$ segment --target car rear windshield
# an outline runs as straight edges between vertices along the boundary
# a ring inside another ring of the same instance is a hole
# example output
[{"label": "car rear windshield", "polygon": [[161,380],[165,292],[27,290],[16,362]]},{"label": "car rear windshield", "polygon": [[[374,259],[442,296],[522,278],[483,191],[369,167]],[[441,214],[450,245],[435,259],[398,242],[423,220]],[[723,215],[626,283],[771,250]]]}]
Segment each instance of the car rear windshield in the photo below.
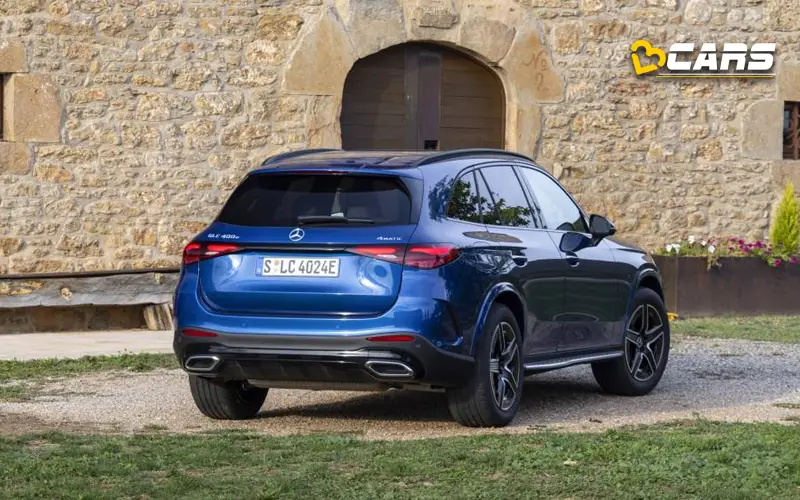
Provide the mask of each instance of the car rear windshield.
[{"label": "car rear windshield", "polygon": [[409,194],[400,180],[394,177],[367,175],[317,174],[273,174],[269,173],[249,176],[232,194],[223,208],[218,218],[220,222],[244,226],[277,226],[294,227],[311,218],[343,218],[354,224],[387,225],[405,225],[410,223],[411,205]]}]

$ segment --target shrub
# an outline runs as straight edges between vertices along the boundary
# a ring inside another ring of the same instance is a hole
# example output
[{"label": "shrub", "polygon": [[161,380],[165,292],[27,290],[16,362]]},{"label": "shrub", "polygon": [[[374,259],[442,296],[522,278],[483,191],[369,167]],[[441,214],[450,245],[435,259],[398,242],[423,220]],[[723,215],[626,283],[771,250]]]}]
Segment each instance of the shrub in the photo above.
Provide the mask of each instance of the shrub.
[{"label": "shrub", "polygon": [[770,234],[770,240],[778,253],[791,254],[796,253],[800,244],[800,210],[794,194],[794,186],[790,180],[786,186],[774,216],[773,223]]}]

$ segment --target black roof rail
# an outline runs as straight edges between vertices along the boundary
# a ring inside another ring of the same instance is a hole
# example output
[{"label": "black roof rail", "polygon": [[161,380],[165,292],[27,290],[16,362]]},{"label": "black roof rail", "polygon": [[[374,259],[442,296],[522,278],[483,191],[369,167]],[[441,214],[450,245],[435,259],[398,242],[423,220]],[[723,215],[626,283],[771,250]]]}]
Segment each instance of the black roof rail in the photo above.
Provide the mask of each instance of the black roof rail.
[{"label": "black roof rail", "polygon": [[476,156],[484,156],[489,155],[511,157],[515,159],[523,159],[534,163],[534,160],[527,156],[520,153],[500,149],[482,148],[474,148],[470,149],[465,149],[446,151],[430,155],[423,158],[416,162],[414,166],[418,167],[423,165],[465,157]]},{"label": "black roof rail", "polygon": [[304,149],[278,154],[268,158],[262,163],[262,166],[275,163],[287,159],[311,154],[337,151],[341,151],[333,148],[318,148],[316,149]]}]

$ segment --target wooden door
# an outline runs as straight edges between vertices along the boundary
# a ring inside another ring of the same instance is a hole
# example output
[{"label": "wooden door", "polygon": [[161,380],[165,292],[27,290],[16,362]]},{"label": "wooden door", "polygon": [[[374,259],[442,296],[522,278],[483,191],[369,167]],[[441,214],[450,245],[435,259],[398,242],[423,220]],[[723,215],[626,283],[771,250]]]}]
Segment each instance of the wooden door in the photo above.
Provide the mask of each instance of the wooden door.
[{"label": "wooden door", "polygon": [[387,49],[358,61],[349,73],[345,83],[341,120],[343,148],[350,150],[363,149],[416,150],[423,149],[504,148],[504,95],[501,83],[495,74],[474,60],[453,50],[431,44],[405,44]]}]

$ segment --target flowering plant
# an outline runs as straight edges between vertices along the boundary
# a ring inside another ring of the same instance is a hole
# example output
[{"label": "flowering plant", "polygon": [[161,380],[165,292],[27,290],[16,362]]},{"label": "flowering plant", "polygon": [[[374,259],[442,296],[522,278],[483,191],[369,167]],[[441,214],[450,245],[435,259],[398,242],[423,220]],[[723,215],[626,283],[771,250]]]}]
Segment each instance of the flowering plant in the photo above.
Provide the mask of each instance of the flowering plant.
[{"label": "flowering plant", "polygon": [[718,240],[712,237],[698,239],[692,235],[675,243],[671,243],[655,251],[655,255],[671,255],[693,257],[706,257],[708,262],[708,268],[720,266],[719,257],[758,257],[766,261],[769,266],[776,267],[788,264],[800,264],[800,256],[796,251],[792,254],[786,252],[783,248],[775,249],[772,244],[765,240],[749,242],[741,238],[731,237]]}]

